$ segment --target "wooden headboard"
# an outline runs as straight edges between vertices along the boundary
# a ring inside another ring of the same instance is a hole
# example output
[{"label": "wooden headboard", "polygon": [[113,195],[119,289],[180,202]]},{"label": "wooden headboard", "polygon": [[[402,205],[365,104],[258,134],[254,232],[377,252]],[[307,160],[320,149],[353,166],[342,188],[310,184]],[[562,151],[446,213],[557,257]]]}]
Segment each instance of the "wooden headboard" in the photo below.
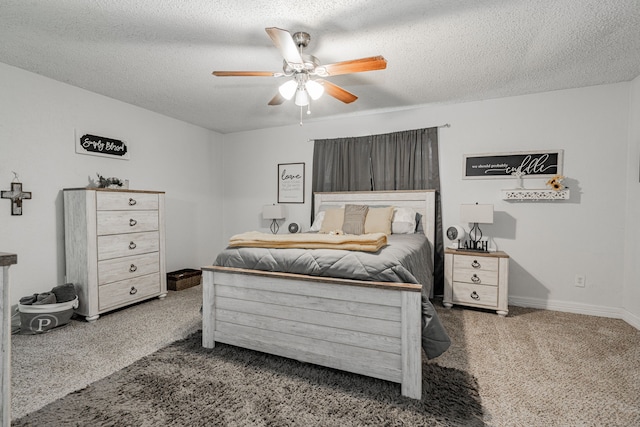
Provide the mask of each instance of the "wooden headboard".
[{"label": "wooden headboard", "polygon": [[412,208],[422,215],[421,221],[424,232],[431,246],[431,253],[434,254],[435,240],[435,202],[436,190],[409,190],[405,191],[376,191],[354,192],[324,192],[314,193],[314,218],[322,205],[362,204],[372,206],[384,206],[407,207]]}]

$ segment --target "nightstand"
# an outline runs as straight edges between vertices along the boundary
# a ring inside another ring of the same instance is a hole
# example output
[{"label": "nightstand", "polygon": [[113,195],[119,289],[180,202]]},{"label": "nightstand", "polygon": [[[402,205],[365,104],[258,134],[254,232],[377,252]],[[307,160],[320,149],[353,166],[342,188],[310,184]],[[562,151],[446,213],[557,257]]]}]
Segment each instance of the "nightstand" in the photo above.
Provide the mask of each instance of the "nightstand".
[{"label": "nightstand", "polygon": [[498,315],[505,317],[508,313],[508,272],[509,256],[503,251],[487,252],[469,251],[445,248],[445,275],[443,305],[447,308],[451,308],[453,304],[496,310]]}]

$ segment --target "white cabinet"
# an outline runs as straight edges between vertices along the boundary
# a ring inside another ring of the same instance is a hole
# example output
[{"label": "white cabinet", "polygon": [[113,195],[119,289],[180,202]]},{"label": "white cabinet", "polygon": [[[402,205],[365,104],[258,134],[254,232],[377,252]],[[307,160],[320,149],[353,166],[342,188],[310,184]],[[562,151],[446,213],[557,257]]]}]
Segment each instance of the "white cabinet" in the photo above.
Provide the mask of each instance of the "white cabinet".
[{"label": "white cabinet", "polygon": [[500,315],[505,317],[508,313],[508,270],[509,256],[503,252],[482,252],[459,250],[447,248],[445,252],[445,275],[443,305],[448,308],[456,304],[495,310]]},{"label": "white cabinet", "polygon": [[79,298],[78,314],[85,316],[88,321],[96,320],[100,314],[152,297],[163,297],[167,295],[165,257],[164,192],[83,188],[81,189],[64,189],[66,275],[66,281],[74,284]]}]

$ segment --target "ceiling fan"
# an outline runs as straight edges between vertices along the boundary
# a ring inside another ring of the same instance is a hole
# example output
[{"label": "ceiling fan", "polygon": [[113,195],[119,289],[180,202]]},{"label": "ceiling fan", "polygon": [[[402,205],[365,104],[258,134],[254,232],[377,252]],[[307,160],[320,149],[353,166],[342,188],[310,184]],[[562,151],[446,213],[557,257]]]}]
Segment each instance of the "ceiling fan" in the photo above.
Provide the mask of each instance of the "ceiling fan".
[{"label": "ceiling fan", "polygon": [[347,104],[355,101],[358,97],[343,88],[323,79],[330,76],[385,69],[387,62],[382,56],[376,56],[323,65],[319,61],[316,57],[302,53],[303,49],[307,47],[311,39],[309,34],[305,32],[297,32],[292,35],[289,31],[274,27],[265,29],[275,45],[280,51],[284,59],[283,64],[283,72],[255,71],[213,71],[212,75],[221,77],[238,76],[294,77],[279,87],[277,94],[269,101],[268,105],[273,106],[282,104],[286,100],[290,100],[295,97],[295,104],[301,107],[307,106],[307,114],[311,113],[309,108],[310,98],[315,101],[325,92],[329,95]]}]

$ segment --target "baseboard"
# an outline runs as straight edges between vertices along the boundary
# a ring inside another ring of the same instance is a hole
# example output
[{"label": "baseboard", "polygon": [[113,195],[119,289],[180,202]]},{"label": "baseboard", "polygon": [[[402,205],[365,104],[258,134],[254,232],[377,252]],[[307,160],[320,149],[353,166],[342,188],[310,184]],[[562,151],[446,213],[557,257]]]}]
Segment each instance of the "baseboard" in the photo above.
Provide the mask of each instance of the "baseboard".
[{"label": "baseboard", "polygon": [[638,316],[626,310],[623,310],[622,315],[622,319],[637,329],[640,330],[640,316]]},{"label": "baseboard", "polygon": [[[580,314],[621,319],[625,320],[633,326],[637,328],[640,323],[635,324],[626,319],[634,316],[620,308],[616,308],[606,307],[588,304],[575,303],[563,301],[544,300],[535,298],[521,297],[509,297],[509,304],[517,306],[559,311]],[[636,317],[636,321],[640,320]]]}]

